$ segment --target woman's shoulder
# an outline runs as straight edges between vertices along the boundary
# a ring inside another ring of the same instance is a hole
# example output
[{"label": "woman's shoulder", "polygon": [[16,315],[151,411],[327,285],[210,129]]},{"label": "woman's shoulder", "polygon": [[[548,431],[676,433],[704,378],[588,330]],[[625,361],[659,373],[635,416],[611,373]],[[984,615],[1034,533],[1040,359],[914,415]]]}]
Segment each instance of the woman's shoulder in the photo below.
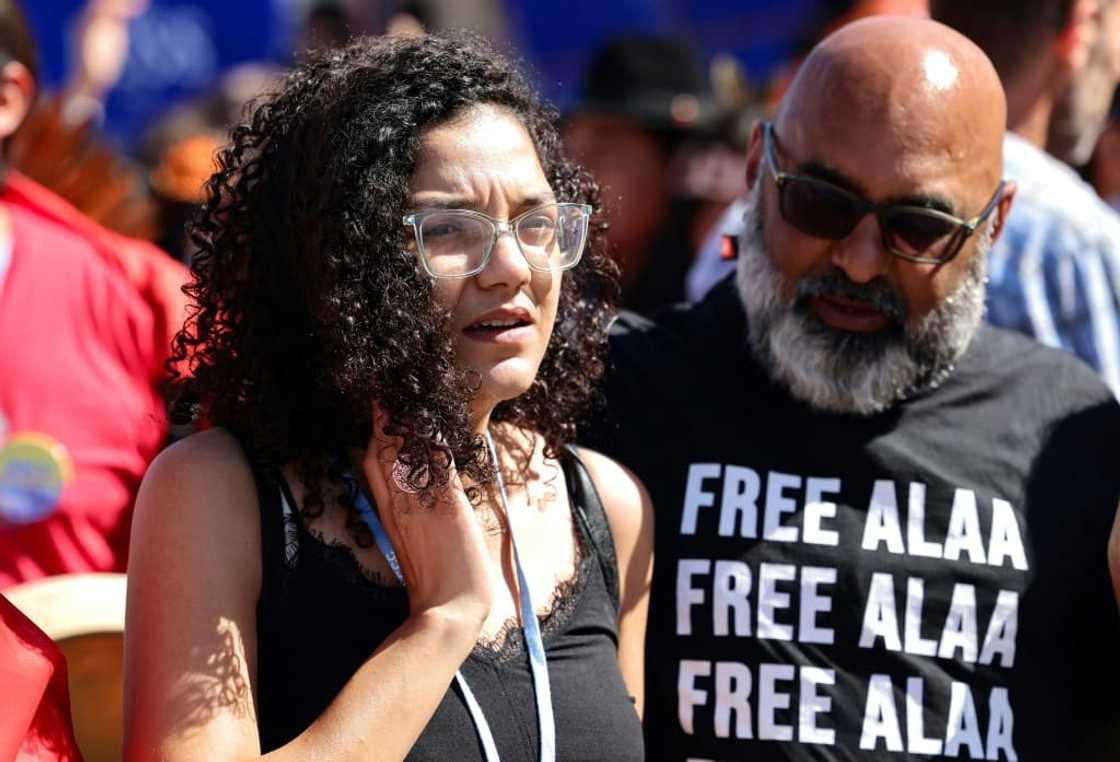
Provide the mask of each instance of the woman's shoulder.
[{"label": "woman's shoulder", "polygon": [[615,543],[622,551],[626,546],[632,547],[640,542],[642,537],[652,533],[653,511],[649,497],[643,484],[630,470],[616,461],[596,451],[583,447],[573,447],[574,452],[587,470],[604,507]]},{"label": "woman's shoulder", "polygon": [[199,468],[239,468],[249,469],[249,462],[244,449],[232,433],[222,427],[215,427],[188,435],[163,450],[153,462],[150,470],[193,470]]},{"label": "woman's shoulder", "polygon": [[[214,428],[188,436],[165,449],[152,462],[142,482],[136,505],[136,531],[161,533],[170,531],[178,533],[237,528],[248,529],[258,521],[256,484],[248,457],[234,436],[224,429]],[[159,518],[155,523],[147,520],[153,516]]]}]

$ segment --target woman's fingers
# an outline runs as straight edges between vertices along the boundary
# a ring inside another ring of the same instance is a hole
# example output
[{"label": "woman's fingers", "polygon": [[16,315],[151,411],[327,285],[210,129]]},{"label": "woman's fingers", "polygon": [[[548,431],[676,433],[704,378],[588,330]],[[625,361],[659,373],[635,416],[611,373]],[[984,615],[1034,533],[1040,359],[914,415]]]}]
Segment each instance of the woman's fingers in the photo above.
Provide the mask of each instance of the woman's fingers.
[{"label": "woman's fingers", "polygon": [[363,468],[375,501],[380,508],[379,515],[392,544],[409,592],[410,604],[414,612],[433,608],[450,606],[474,616],[488,612],[493,595],[487,548],[474,509],[466,495],[453,463],[449,464],[448,477],[442,487],[424,484],[427,472],[420,472],[420,479],[413,479],[411,469],[399,460],[400,438],[385,433],[387,417],[378,405],[373,403],[373,433],[363,461]]}]

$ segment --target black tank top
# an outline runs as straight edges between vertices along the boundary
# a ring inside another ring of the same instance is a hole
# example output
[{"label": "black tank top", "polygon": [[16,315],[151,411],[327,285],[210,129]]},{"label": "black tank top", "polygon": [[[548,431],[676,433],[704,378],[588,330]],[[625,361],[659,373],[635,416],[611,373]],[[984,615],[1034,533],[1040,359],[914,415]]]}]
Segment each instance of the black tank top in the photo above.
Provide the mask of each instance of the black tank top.
[{"label": "black tank top", "polygon": [[[367,578],[350,550],[342,544],[328,544],[309,532],[293,512],[294,503],[281,476],[257,473],[262,531],[262,586],[257,611],[258,645],[258,720],[262,752],[272,751],[293,739],[318,718],[358,668],[408,615],[407,595],[402,588],[380,586]],[[551,683],[557,742],[557,760],[643,760],[641,727],[617,664],[618,574],[614,547],[604,509],[586,470],[572,450],[565,450],[561,459],[579,541],[580,556],[574,577],[557,592],[556,604],[541,624]],[[539,737],[532,680],[520,627],[512,627],[493,645],[477,645],[460,668],[488,720],[502,762],[534,762],[539,757]],[[457,686],[453,683],[406,759],[415,761],[484,760],[478,735]]]}]

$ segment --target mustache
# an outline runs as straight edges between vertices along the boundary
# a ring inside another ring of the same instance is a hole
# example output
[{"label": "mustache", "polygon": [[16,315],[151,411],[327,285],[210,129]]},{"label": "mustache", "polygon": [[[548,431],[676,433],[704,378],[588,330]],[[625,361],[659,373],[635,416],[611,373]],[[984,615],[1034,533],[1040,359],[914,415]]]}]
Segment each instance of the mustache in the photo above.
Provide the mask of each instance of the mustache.
[{"label": "mustache", "polygon": [[840,270],[835,268],[820,276],[812,277],[803,277],[796,283],[794,303],[797,308],[806,308],[810,299],[817,297],[837,297],[862,303],[871,308],[884,314],[900,325],[904,324],[908,311],[905,298],[883,277],[879,276],[864,284],[858,284],[852,281]]}]

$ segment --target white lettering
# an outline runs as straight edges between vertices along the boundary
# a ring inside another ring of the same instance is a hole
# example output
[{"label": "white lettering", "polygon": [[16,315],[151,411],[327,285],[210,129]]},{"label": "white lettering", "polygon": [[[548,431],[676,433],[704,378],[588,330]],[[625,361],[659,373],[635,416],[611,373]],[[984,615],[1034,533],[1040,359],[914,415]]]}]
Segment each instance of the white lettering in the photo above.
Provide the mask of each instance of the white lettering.
[{"label": "white lettering", "polygon": [[983,647],[978,662],[983,665],[992,664],[997,653],[1000,657],[1000,666],[1007,668],[1013,667],[1015,657],[1017,630],[1017,612],[1019,597],[1018,592],[1001,590],[998,594],[996,603],[985,635]]},{"label": "white lettering", "polygon": [[887,480],[877,480],[874,485],[865,526],[861,547],[865,550],[876,551],[881,543],[885,542],[890,553],[903,554],[905,550],[902,538],[894,482]]},{"label": "white lettering", "polygon": [[757,628],[757,637],[771,639],[789,641],[793,640],[793,626],[777,623],[775,615],[777,610],[789,608],[791,595],[777,590],[777,582],[782,581],[793,581],[796,577],[797,568],[793,565],[761,563],[759,567],[759,578]]},{"label": "white lettering", "polygon": [[758,501],[761,485],[759,474],[750,468],[728,465],[725,469],[720,510],[719,535],[725,537],[735,536],[738,522],[738,536],[745,538],[756,538],[758,521]]},{"label": "white lettering", "polygon": [[727,738],[731,736],[731,714],[735,714],[735,739],[752,739],[751,712],[749,701],[752,685],[752,676],[746,665],[736,662],[717,662],[715,667],[716,683],[716,703],[714,719],[716,737]]},{"label": "white lettering", "polygon": [[910,483],[907,521],[907,550],[910,555],[922,557],[941,558],[942,554],[942,546],[938,543],[926,541],[924,527],[926,485],[920,483]]},{"label": "white lettering", "polygon": [[707,700],[707,691],[695,687],[695,681],[697,677],[708,677],[711,673],[711,663],[706,661],[682,660],[680,664],[678,679],[678,717],[682,730],[688,735],[694,735],[694,708],[705,704]]},{"label": "white lettering", "polygon": [[836,531],[822,528],[822,518],[835,518],[837,511],[836,503],[824,500],[826,494],[837,495],[841,488],[840,479],[830,478],[809,477],[806,482],[806,499],[803,514],[803,523],[802,538],[805,543],[818,545],[835,546],[839,545],[839,535]]},{"label": "white lettering", "polygon": [[893,576],[886,573],[876,573],[872,575],[859,643],[860,648],[872,648],[876,640],[881,637],[887,650],[894,651],[902,650],[898,627]]},{"label": "white lettering", "polygon": [[972,490],[958,489],[955,492],[944,548],[944,559],[956,561],[960,559],[962,550],[968,554],[969,561],[978,564],[985,564],[986,560],[979,522],[976,497]]},{"label": "white lettering", "polygon": [[1013,715],[1010,704],[1008,690],[1002,687],[994,687],[989,698],[989,720],[986,756],[986,760],[998,760],[1000,752],[1006,755],[1008,762],[1017,762],[1017,754],[1013,746]]},{"label": "white lettering", "polygon": [[835,685],[835,675],[834,670],[815,667],[800,667],[800,678],[799,723],[798,740],[802,743],[825,745],[835,745],[835,730],[828,728],[821,728],[816,725],[817,715],[831,712],[832,698],[817,693],[817,685]]},{"label": "white lettering", "polygon": [[782,664],[762,664],[759,668],[759,705],[758,738],[764,740],[790,741],[793,737],[793,726],[777,724],[775,711],[790,708],[790,693],[778,693],[776,683],[780,681],[793,681],[795,672],[793,666]]},{"label": "white lettering", "polygon": [[817,614],[832,611],[832,599],[828,594],[823,595],[818,592],[817,586],[821,584],[830,585],[835,584],[837,579],[837,570],[833,568],[825,568],[808,566],[801,569],[801,594],[800,599],[798,640],[803,643],[834,644],[835,636],[833,629],[828,627],[817,627]]},{"label": "white lettering", "polygon": [[884,739],[887,751],[900,752],[904,750],[891,680],[888,675],[876,674],[870,677],[868,693],[859,746],[862,750],[876,750],[879,738]]},{"label": "white lettering", "polygon": [[944,755],[953,758],[959,757],[961,745],[967,745],[969,757],[973,759],[984,759],[984,751],[979,729],[979,723],[972,694],[967,684],[954,681],[951,685],[951,693],[944,750]]},{"label": "white lettering", "polygon": [[692,635],[691,607],[705,603],[705,595],[703,589],[692,587],[692,577],[701,574],[706,575],[710,573],[711,567],[711,561],[707,559],[680,559],[678,563],[677,586],[677,635]]},{"label": "white lettering", "polygon": [[1029,569],[1014,509],[1008,501],[994,498],[993,503],[991,534],[988,553],[988,564],[994,566],[1002,566],[1004,557],[1010,557],[1014,568],[1021,571]]},{"label": "white lettering", "polygon": [[729,621],[734,611],[734,635],[739,636],[747,636],[751,634],[749,594],[752,586],[752,576],[749,567],[740,561],[716,561],[714,573],[713,612],[713,628],[715,636],[727,636],[729,632]]},{"label": "white lettering", "polygon": [[944,659],[953,659],[957,649],[961,649],[961,660],[968,663],[975,663],[977,658],[978,642],[975,587],[967,584],[955,584],[949,609],[944,626],[937,655]]},{"label": "white lettering", "polygon": [[687,479],[686,492],[682,514],[680,531],[682,535],[696,535],[699,509],[713,507],[715,500],[715,493],[704,491],[703,484],[705,480],[718,478],[721,471],[720,465],[712,463],[690,464]]},{"label": "white lettering", "polygon": [[770,472],[767,481],[763,536],[766,540],[784,542],[796,542],[798,538],[798,528],[781,524],[782,515],[795,513],[798,504],[784,494],[787,489],[800,489],[802,480],[799,476],[776,472]]},{"label": "white lettering", "polygon": [[908,751],[913,754],[937,755],[941,753],[942,744],[940,740],[924,737],[924,728],[923,681],[920,677],[907,678],[906,706]]},{"label": "white lettering", "polygon": [[917,578],[909,578],[907,584],[907,594],[904,629],[905,633],[905,652],[917,655],[931,657],[937,653],[937,644],[935,640],[922,638],[920,630],[922,623],[922,610],[924,599],[924,580]]}]

